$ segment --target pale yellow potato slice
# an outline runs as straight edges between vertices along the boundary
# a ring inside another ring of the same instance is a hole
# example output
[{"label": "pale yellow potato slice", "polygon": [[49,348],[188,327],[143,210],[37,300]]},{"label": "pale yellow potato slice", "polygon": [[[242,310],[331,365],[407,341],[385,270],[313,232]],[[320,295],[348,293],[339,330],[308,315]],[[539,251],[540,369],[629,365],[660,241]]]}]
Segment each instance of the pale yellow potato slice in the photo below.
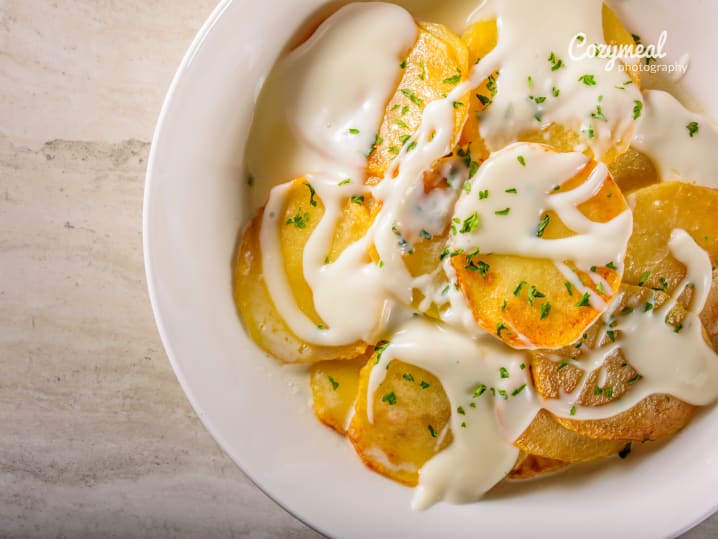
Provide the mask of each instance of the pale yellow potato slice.
[{"label": "pale yellow potato slice", "polygon": [[348,430],[348,436],[362,460],[369,468],[399,482],[413,486],[418,483],[418,471],[430,458],[449,445],[453,439],[450,430],[442,436],[444,429],[448,429],[451,413],[450,405],[440,381],[430,373],[417,367],[395,360],[389,364],[385,379],[373,396],[373,422],[369,421],[367,414],[367,391],[370,374],[376,360],[371,359],[361,372],[355,411]]},{"label": "pale yellow potato slice", "polygon": [[668,244],[673,230],[677,228],[682,229],[689,233],[699,246],[705,250],[714,266],[718,265],[718,190],[706,187],[679,182],[664,182],[638,190],[631,196],[634,218],[634,230],[627,249],[624,279],[626,283],[672,292],[686,275],[686,268],[672,256]]},{"label": "pale yellow potato slice", "polygon": [[[383,121],[379,129],[375,145],[371,148],[368,163],[368,184],[378,183],[384,177],[387,170],[405,144],[411,145],[410,139],[420,126],[424,110],[427,104],[444,97],[458,84],[466,78],[469,68],[467,46],[450,30],[443,25],[431,23],[418,23],[419,29],[418,40],[402,64],[404,72],[395,94],[387,104]],[[468,114],[468,97],[455,103],[455,142],[458,139]]]},{"label": "pale yellow potato slice", "polygon": [[604,440],[596,440],[563,427],[558,422],[554,416],[545,410],[541,410],[531,424],[513,444],[526,453],[567,463],[575,463],[593,460],[618,453],[625,445],[626,441]]},{"label": "pale yellow potato slice", "polygon": [[312,365],[310,373],[310,384],[313,400],[313,409],[317,418],[323,423],[341,434],[346,434],[347,426],[356,399],[361,368],[368,362],[369,354],[354,359],[346,360],[323,361]]},{"label": "pale yellow potato slice", "polygon": [[[332,359],[350,359],[363,354],[368,347],[367,343],[359,342],[344,346],[330,347],[315,345],[302,341],[291,331],[274,306],[263,278],[261,250],[259,243],[259,232],[262,225],[262,211],[244,232],[237,250],[234,262],[233,293],[236,306],[248,332],[256,343],[275,358],[287,363],[320,361]],[[295,300],[301,311],[318,325],[324,324],[314,309],[313,294],[304,277],[302,259],[305,245],[324,213],[324,206],[305,178],[294,180],[288,194],[283,214],[279,222],[279,241],[286,275]],[[327,257],[332,261],[351,243],[364,235],[371,223],[369,211],[364,204],[355,204],[348,199],[333,242]]]}]

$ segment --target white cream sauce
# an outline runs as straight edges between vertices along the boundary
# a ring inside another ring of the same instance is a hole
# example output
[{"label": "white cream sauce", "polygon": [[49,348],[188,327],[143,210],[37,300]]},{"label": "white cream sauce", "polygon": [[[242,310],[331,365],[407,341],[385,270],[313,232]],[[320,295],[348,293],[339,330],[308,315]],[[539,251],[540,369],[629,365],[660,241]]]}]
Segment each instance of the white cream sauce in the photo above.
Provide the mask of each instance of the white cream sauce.
[{"label": "white cream sauce", "polygon": [[[516,143],[494,153],[482,166],[472,181],[470,190],[464,190],[456,206],[455,215],[461,223],[477,214],[480,223],[474,232],[459,232],[449,238],[452,248],[460,248],[468,252],[478,247],[482,253],[517,255],[535,258],[552,259],[558,264],[571,259],[578,268],[587,271],[593,266],[603,266],[612,261],[618,265],[622,264],[628,242],[632,232],[632,213],[627,210],[606,223],[592,222],[577,207],[594,197],[601,189],[609,176],[606,166],[599,163],[580,187],[565,191],[555,189],[581,172],[589,163],[589,159],[581,153],[558,153],[540,144]],[[544,239],[536,233],[544,213],[552,209],[563,223],[577,234],[561,239]]]},{"label": "white cream sauce", "polygon": [[656,90],[649,90],[644,93],[645,104],[632,145],[652,159],[662,181],[673,181],[678,180],[714,188],[718,188],[718,174],[714,162],[716,149],[718,149],[718,127],[705,117],[687,110],[677,99],[667,92]]},{"label": "white cream sauce", "polygon": [[498,18],[498,42],[496,48],[480,61],[471,78],[470,86],[475,87],[493,72],[500,71],[496,81],[497,90],[492,103],[481,117],[480,131],[490,150],[497,150],[516,140],[519,135],[547,127],[552,123],[559,124],[582,134],[585,144],[591,147],[596,157],[601,158],[615,146],[625,146],[630,141],[634,125],[633,112],[636,103],[641,101],[641,94],[635,84],[625,84],[631,79],[614,60],[593,57],[583,58],[580,53],[570,54],[569,47],[579,33],[578,49],[583,44],[603,43],[602,0],[550,0],[539,2],[532,0],[496,0],[488,2],[472,16],[476,20]]},{"label": "white cream sauce", "polygon": [[[498,482],[513,468],[519,453],[513,442],[529,425],[538,411],[526,366],[527,356],[503,346],[487,335],[477,340],[417,317],[405,325],[394,335],[371,372],[368,391],[368,418],[373,421],[373,396],[384,378],[390,361],[397,359],[427,370],[441,380],[452,409],[450,426],[454,439],[448,447],[436,455],[421,468],[419,485],[415,492],[413,506],[421,511],[442,500],[458,504],[477,499]],[[480,396],[476,390],[483,385],[487,387]],[[503,378],[499,372],[502,368],[506,370]]]},{"label": "white cream sauce", "polygon": [[[365,157],[400,75],[399,64],[417,37],[410,14],[395,6],[377,3],[349,5],[332,16],[308,42],[279,62],[260,101],[248,161],[263,185],[255,189],[257,198],[278,182],[305,175],[326,209],[303,253],[303,271],[314,294],[314,306],[323,323],[318,327],[297,306],[283,269],[279,239],[284,208],[288,184],[273,187],[266,206],[260,234],[264,278],[275,306],[290,328],[304,341],[324,346],[392,339],[371,374],[369,404],[391,360],[397,358],[433,372],[441,381],[452,407],[451,430],[455,441],[421,468],[414,506],[423,509],[442,499],[458,503],[476,500],[511,469],[518,453],[512,444],[542,407],[565,417],[579,393],[541,403],[530,386],[524,356],[479,331],[457,283],[448,257],[431,274],[412,277],[404,263],[419,238],[438,234],[454,220],[481,213],[480,227],[470,233],[453,235],[450,247],[550,258],[569,279],[568,259],[581,268],[622,262],[632,223],[629,211],[604,224],[589,221],[576,207],[599,191],[607,176],[606,166],[599,164],[584,184],[565,193],[552,190],[588,165],[588,158],[578,153],[558,154],[534,144],[516,144],[502,150],[522,133],[557,123],[582,132],[597,157],[631,140],[635,109],[644,100],[623,72],[605,70],[605,59],[570,60],[566,47],[575,34],[582,31],[587,42],[602,42],[601,0],[496,0],[486,4],[499,21],[499,43],[446,98],[427,104],[411,150],[407,142],[382,182],[374,186],[364,186]],[[671,306],[621,319],[621,339],[609,347],[590,352],[586,365],[597,370],[618,345],[644,378],[624,399],[604,407],[577,409],[576,418],[600,418],[619,413],[652,392],[666,392],[698,405],[714,401],[718,387],[718,360],[702,339],[698,318],[710,279],[710,262],[686,234],[677,230],[670,243],[673,254],[688,267],[688,280],[696,286],[692,308],[679,334],[662,321]],[[481,118],[482,134],[496,153],[483,165],[466,193],[461,185],[469,176],[464,169],[453,188],[424,192],[423,174],[452,150],[455,114],[453,103],[499,70],[495,100]],[[382,204],[369,231],[334,260],[325,261],[343,205],[353,195],[372,196]],[[542,213],[553,209],[577,236],[559,240],[543,240],[535,236]],[[411,301],[418,290],[424,298],[419,311],[439,307],[442,323],[411,316]],[[644,108],[643,130],[653,122],[650,101]],[[473,399],[478,383],[495,390]],[[593,307],[611,312],[611,307],[592,296]],[[369,260],[368,252],[374,246],[380,262]],[[481,190],[490,190],[487,199],[477,196]],[[694,137],[711,134],[707,127]],[[510,376],[498,374],[502,366]]]},{"label": "white cream sauce", "polygon": [[260,120],[253,123],[246,153],[247,166],[256,183],[252,193],[254,210],[264,204],[271,187],[308,173],[330,173],[362,183],[366,154],[373,143],[387,103],[393,94],[402,74],[400,64],[417,39],[418,30],[411,15],[405,10],[391,3],[350,3],[323,23],[305,43],[279,60],[271,72],[258,101],[255,116]]}]

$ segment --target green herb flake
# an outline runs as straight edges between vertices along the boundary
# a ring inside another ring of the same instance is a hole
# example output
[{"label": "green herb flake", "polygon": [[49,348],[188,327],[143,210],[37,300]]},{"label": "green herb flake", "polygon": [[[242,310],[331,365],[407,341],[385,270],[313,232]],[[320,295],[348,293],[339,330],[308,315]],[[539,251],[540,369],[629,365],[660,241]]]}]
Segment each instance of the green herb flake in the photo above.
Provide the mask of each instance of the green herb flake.
[{"label": "green herb flake", "polygon": [[513,295],[517,297],[520,295],[522,288],[528,284],[526,281],[521,281],[518,285],[513,292]]},{"label": "green herb flake", "polygon": [[518,194],[518,190],[515,188],[510,188],[505,190],[505,193],[510,194]]},{"label": "green herb flake", "polygon": [[466,105],[462,102],[458,101],[453,101],[452,104],[453,108],[456,109],[457,109],[462,107]]},{"label": "green herb flake", "polygon": [[306,228],[307,224],[309,220],[309,214],[307,213],[301,214],[301,207],[297,213],[294,217],[287,220],[285,224],[288,225],[293,225],[297,228],[302,229]]},{"label": "green herb flake", "polygon": [[508,370],[504,367],[501,367],[499,370],[500,376],[502,379],[506,379],[509,378],[509,374]]},{"label": "green herb flake", "polygon": [[642,379],[642,375],[639,374],[635,376],[627,381],[628,384],[630,385],[634,384],[640,380]]},{"label": "green herb flake", "polygon": [[526,368],[526,364],[525,363],[521,363],[520,365],[520,369],[523,370],[527,369]]},{"label": "green herb flake", "polygon": [[420,382],[420,386],[422,389],[426,389],[430,387],[430,384],[422,380],[421,384]]},{"label": "green herb flake", "polygon": [[615,342],[616,337],[615,332],[614,330],[608,330],[606,333],[611,342]]},{"label": "green herb flake", "polygon": [[464,234],[468,233],[472,233],[476,231],[478,227],[480,222],[478,212],[474,212],[474,213],[463,221],[462,228],[460,229],[460,233]]},{"label": "green herb flake", "polygon": [[615,271],[617,268],[614,262],[609,262],[605,267],[607,268]]},{"label": "green herb flake", "polygon": [[396,402],[397,402],[395,393],[392,390],[392,392],[385,394],[382,398],[382,402],[385,402],[392,406],[396,404]]},{"label": "green herb flake", "polygon": [[403,129],[410,129],[408,125],[402,120],[400,119],[396,119],[395,122],[395,124]]},{"label": "green herb flake", "polygon": [[552,307],[550,302],[546,302],[542,304],[541,303],[540,312],[540,320],[545,320],[549,315],[551,311],[551,307]]},{"label": "green herb flake", "polygon": [[689,133],[689,135],[692,139],[699,131],[699,124],[694,121],[687,124],[686,127]]},{"label": "green herb flake", "polygon": [[362,205],[364,202],[364,196],[362,195],[353,195],[351,198],[351,202],[355,204]]},{"label": "green herb flake", "polygon": [[517,160],[521,165],[525,167],[526,166],[526,162],[524,157],[523,155],[519,155],[517,158]]},{"label": "green herb flake", "polygon": [[564,66],[564,64],[562,60],[554,53],[556,52],[551,52],[549,58],[548,56],[548,60],[552,65],[551,71],[556,71],[562,67]]},{"label": "green herb flake", "polygon": [[597,84],[595,80],[595,78],[593,74],[585,74],[578,78],[578,81],[588,86],[594,86]]},{"label": "green herb flake", "polygon": [[590,307],[590,295],[587,291],[586,293],[584,293],[581,299],[576,303],[576,307]]},{"label": "green herb flake", "polygon": [[474,272],[478,272],[482,277],[486,277],[486,275],[490,269],[490,265],[482,261],[475,263],[472,261],[464,268]]},{"label": "green herb flake", "polygon": [[501,216],[505,216],[509,215],[511,208],[506,208],[504,209],[495,211],[495,215]]},{"label": "green herb flake", "polygon": [[483,191],[479,191],[479,200],[483,200],[488,198],[489,195],[489,191],[487,190],[481,190]]},{"label": "green herb flake", "polygon": [[334,392],[335,391],[338,389],[338,388],[340,384],[330,375],[329,374],[328,379],[332,386]]},{"label": "green herb flake", "polygon": [[424,107],[424,100],[417,96],[415,91],[411,89],[400,89],[401,93],[406,97],[413,103],[419,107]]},{"label": "green herb flake", "polygon": [[558,371],[559,371],[565,368],[569,365],[569,361],[563,361],[558,365],[557,370]]},{"label": "green herb flake", "polygon": [[481,94],[475,94],[480,103],[485,107],[491,104],[492,100],[486,96],[485,96]]},{"label": "green herb flake", "polygon": [[410,382],[414,382],[414,378],[412,374],[408,373],[404,373],[402,376],[403,379]]},{"label": "green herb flake", "polygon": [[407,66],[407,59],[404,59],[400,64],[400,68],[403,69],[405,69]]},{"label": "green herb flake", "polygon": [[647,271],[640,276],[638,283],[639,286],[642,286],[647,282],[651,275],[651,271]]},{"label": "green herb flake", "polygon": [[464,408],[462,406],[458,406],[460,407],[457,407],[457,413],[461,415],[465,415],[466,414]]},{"label": "green herb flake", "polygon": [[571,416],[575,416],[577,412],[576,406],[572,406],[570,410],[570,414]]},{"label": "green herb flake", "polygon": [[455,85],[460,82],[462,77],[461,70],[457,70],[457,74],[454,75],[454,76],[443,79],[442,83],[447,84]]},{"label": "green herb flake", "polygon": [[512,394],[510,394],[514,397],[518,396],[527,386],[528,385],[524,383],[519,387],[513,390]]},{"label": "green herb flake", "polygon": [[427,427],[433,439],[437,437],[437,434],[434,429],[432,425],[428,425],[428,427]]},{"label": "green herb flake", "polygon": [[564,284],[567,290],[569,296],[573,296],[573,287],[571,283],[567,281]]},{"label": "green herb flake", "polygon": [[534,300],[537,298],[544,298],[546,294],[544,294],[538,290],[536,286],[532,285],[529,289],[527,296],[528,298],[529,305],[533,306],[534,304]]},{"label": "green herb flake", "polygon": [[317,205],[317,202],[315,198],[316,194],[316,192],[312,185],[309,183],[305,183],[305,184],[309,190],[310,194],[310,205],[314,207],[318,206]]},{"label": "green herb flake", "polygon": [[536,233],[537,237],[543,237],[546,228],[550,222],[550,215],[546,214],[541,220],[538,225]]},{"label": "green herb flake", "polygon": [[479,384],[474,388],[473,393],[473,398],[477,398],[483,395],[487,389],[487,386],[484,384]]},{"label": "green herb flake", "polygon": [[560,89],[553,87],[552,89],[552,93],[553,97],[559,97],[560,93]]},{"label": "green herb flake", "polygon": [[634,102],[633,115],[633,119],[636,120],[640,117],[642,112],[643,106],[643,102],[639,100],[635,100]]},{"label": "green herb flake", "polygon": [[337,185],[340,186],[346,185],[350,184],[352,180],[350,178],[346,178],[338,183]]},{"label": "green herb flake", "polygon": [[503,322],[497,324],[496,333],[498,337],[500,337],[502,332],[503,331],[507,329],[505,324]]}]

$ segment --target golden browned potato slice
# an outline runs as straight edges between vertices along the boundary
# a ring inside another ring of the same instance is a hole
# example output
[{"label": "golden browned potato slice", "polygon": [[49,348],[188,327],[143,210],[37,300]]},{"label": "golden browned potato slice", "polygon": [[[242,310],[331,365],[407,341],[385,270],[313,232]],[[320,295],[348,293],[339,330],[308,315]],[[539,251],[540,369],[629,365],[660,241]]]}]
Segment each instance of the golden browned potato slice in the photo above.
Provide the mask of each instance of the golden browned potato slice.
[{"label": "golden browned potato slice", "polygon": [[545,410],[541,410],[531,424],[514,443],[516,447],[529,454],[570,463],[575,463],[593,460],[618,453],[625,445],[626,441],[606,440],[596,440],[563,427],[559,424],[554,416]]},{"label": "golden browned potato slice", "polygon": [[644,154],[630,147],[625,153],[621,155],[609,165],[609,170],[624,194],[635,191],[638,189],[657,183],[659,180],[657,171],[652,161]]},{"label": "golden browned potato slice", "polygon": [[718,350],[718,270],[714,269],[711,289],[709,293],[705,307],[700,316],[703,325],[706,330],[708,337],[712,344],[714,349]]},{"label": "golden browned potato slice", "polygon": [[[546,352],[539,351],[533,354],[532,369],[536,390],[545,399],[558,399],[562,391],[569,393],[576,390],[584,381],[584,376],[589,376],[577,401],[583,406],[600,406],[620,399],[635,387],[641,386],[640,375],[630,364],[630,358],[626,358],[620,350],[608,357],[604,365],[603,382],[599,383],[601,373],[597,371],[587,375],[580,367],[580,361],[585,349],[590,349],[614,339],[620,342],[621,330],[610,330],[606,333],[602,324],[598,324],[589,330],[577,346],[568,347],[558,351]],[[651,395],[632,408],[616,416],[598,420],[580,420],[557,418],[558,423],[579,434],[601,440],[654,440],[673,433],[685,426],[694,414],[695,407],[676,398],[665,395]],[[670,298],[665,294],[645,288],[622,285],[623,296],[616,312],[619,319],[624,308],[641,309],[650,301],[657,309]],[[686,315],[685,310],[679,304],[669,313],[668,324],[678,325]],[[578,366],[572,363],[573,358],[577,360]],[[602,335],[604,341],[596,343]]]},{"label": "golden browned potato slice", "polygon": [[316,416],[320,421],[341,434],[346,434],[347,424],[351,414],[357,394],[360,370],[367,362],[369,356],[365,355],[351,360],[339,360],[319,362],[312,365],[310,373],[310,383],[313,399],[313,409]]},{"label": "golden browned potato slice", "polygon": [[670,292],[682,281],[686,274],[685,267],[671,255],[668,244],[672,231],[677,228],[683,229],[690,234],[697,244],[707,252],[714,266],[718,265],[718,190],[679,182],[666,182],[641,189],[633,194],[634,230],[628,245],[624,275],[624,282]]},{"label": "golden browned potato slice", "polygon": [[[471,94],[469,114],[461,138],[461,145],[470,145],[473,158],[478,162],[484,161],[488,156],[489,152],[480,134],[480,113],[490,106],[497,89],[498,72],[495,72]],[[498,38],[498,28],[495,20],[477,22],[468,28],[462,36],[462,40],[466,43],[469,51],[470,65],[474,64],[489,53],[496,46]],[[573,151],[583,140],[579,133],[556,124],[552,124],[545,129],[523,133],[518,136],[518,141],[544,143],[566,152]],[[604,39],[610,44],[635,46],[632,35],[608,6],[604,4],[602,15],[603,19]],[[629,136],[622,145],[611,150],[602,160],[607,163],[611,163],[627,149]],[[631,71],[626,74],[635,84],[640,86],[640,78]],[[586,154],[593,158],[593,152],[587,147]]]},{"label": "golden browned potato slice", "polygon": [[[573,287],[566,284],[566,279],[551,260],[495,254],[473,255],[454,256],[452,263],[457,273],[458,282],[479,325],[514,348],[557,348],[575,342],[601,313],[590,306],[586,298]],[[594,197],[577,208],[592,221],[607,222],[627,210],[627,204],[616,184],[609,176]],[[577,274],[585,286],[608,302],[614,297],[622,276],[608,260],[605,266],[596,267],[594,271],[609,283],[611,290],[600,288],[585,272],[577,270]],[[548,212],[550,219],[541,237],[546,240],[569,236],[573,234],[553,212]],[[596,162],[590,164],[576,177],[563,184],[559,192],[565,192],[583,184]],[[476,273],[475,267],[484,267],[486,272]],[[571,267],[572,261],[564,261]]]},{"label": "golden browned potato slice", "polygon": [[451,413],[449,402],[439,380],[426,371],[399,361],[389,363],[385,379],[374,394],[373,407],[373,423],[369,422],[367,414],[367,391],[370,374],[376,360],[371,359],[361,372],[355,411],[348,430],[348,436],[360,457],[368,467],[396,481],[413,486],[418,483],[418,471],[430,458],[450,444],[453,435],[448,430]]},{"label": "golden browned potato slice", "polygon": [[[368,184],[376,183],[382,179],[391,163],[414,134],[420,125],[425,106],[431,102],[446,96],[458,84],[466,78],[469,69],[466,45],[450,30],[442,25],[430,23],[419,23],[419,36],[417,42],[403,63],[404,73],[395,94],[387,105],[383,121],[368,161]],[[455,102],[455,140],[458,140],[468,112],[468,98]]]},{"label": "golden browned potato slice", "polygon": [[[250,335],[263,349],[276,358],[286,362],[309,362],[357,357],[366,351],[367,344],[361,342],[339,347],[327,347],[314,345],[301,341],[288,327],[275,308],[263,279],[259,233],[262,221],[261,211],[244,233],[234,260],[234,301]],[[305,245],[324,213],[324,207],[308,181],[304,178],[293,181],[280,223],[279,239],[286,275],[298,306],[305,314],[319,326],[323,323],[314,308],[312,291],[304,279],[302,259]],[[351,243],[362,236],[371,224],[369,213],[364,204],[355,204],[348,199],[328,255],[329,260],[333,260]]]},{"label": "golden browned potato slice", "polygon": [[538,476],[553,473],[563,469],[571,464],[564,462],[535,455],[522,454],[519,462],[509,474],[508,477],[514,480],[525,480],[534,478]]}]

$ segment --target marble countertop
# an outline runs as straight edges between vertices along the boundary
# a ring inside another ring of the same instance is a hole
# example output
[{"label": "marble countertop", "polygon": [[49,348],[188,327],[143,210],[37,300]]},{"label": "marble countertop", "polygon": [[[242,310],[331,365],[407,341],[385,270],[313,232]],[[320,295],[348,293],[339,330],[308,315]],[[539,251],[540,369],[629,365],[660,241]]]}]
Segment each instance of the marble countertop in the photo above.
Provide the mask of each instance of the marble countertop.
[{"label": "marble countertop", "polygon": [[[297,521],[261,493],[225,456],[196,417],[173,374],[154,325],[146,289],[142,255],[141,220],[144,174],[153,128],[165,92],[182,55],[217,0],[0,0],[0,361],[0,537],[252,537],[312,538],[321,536]],[[684,537],[698,539],[718,536],[718,517],[713,517]]]}]

